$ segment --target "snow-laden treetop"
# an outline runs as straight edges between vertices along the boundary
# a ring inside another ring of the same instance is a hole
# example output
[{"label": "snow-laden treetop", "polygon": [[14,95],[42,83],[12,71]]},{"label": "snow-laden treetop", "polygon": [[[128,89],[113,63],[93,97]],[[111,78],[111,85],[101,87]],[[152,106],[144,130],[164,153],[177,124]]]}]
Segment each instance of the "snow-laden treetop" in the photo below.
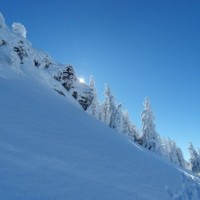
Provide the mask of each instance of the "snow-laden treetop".
[{"label": "snow-laden treetop", "polygon": [[26,38],[27,31],[24,25],[23,24],[14,22],[12,26],[12,28],[13,32],[14,32],[20,35],[25,38]]},{"label": "snow-laden treetop", "polygon": [[151,105],[150,101],[148,97],[145,97],[144,106],[145,109],[151,109]]},{"label": "snow-laden treetop", "polygon": [[6,27],[5,26],[5,20],[1,12],[0,13],[0,28]]}]

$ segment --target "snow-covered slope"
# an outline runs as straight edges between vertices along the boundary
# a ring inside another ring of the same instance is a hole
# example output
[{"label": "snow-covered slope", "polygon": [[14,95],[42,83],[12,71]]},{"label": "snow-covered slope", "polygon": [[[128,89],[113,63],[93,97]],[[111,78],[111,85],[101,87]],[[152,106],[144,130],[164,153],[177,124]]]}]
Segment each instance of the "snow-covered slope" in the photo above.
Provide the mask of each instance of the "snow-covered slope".
[{"label": "snow-covered slope", "polygon": [[166,185],[173,190],[181,190],[181,171],[161,160],[156,156],[138,147],[119,134],[94,119],[88,115],[81,109],[75,106],[73,98],[69,95],[68,99],[56,93],[49,88],[48,84],[38,81],[40,73],[36,71],[32,72],[31,80],[27,74],[19,75],[1,65],[0,88],[0,188],[0,197],[4,200],[14,199],[35,200],[40,199],[44,200],[67,199],[95,199],[99,200],[106,199],[129,199],[142,200],[171,199],[166,192]]},{"label": "snow-covered slope", "polygon": [[[194,177],[195,181],[191,181],[193,176],[167,163],[155,155],[141,148],[113,130],[104,125],[87,114],[72,96],[58,84],[58,82],[52,77],[50,72],[32,66],[30,59],[27,59],[24,64],[18,63],[14,66],[10,64],[10,50],[4,45],[0,47],[0,199],[5,200],[64,200],[68,199],[73,200],[88,200],[92,199],[99,200],[123,200],[169,200],[171,199],[196,200],[200,199],[200,190],[198,184],[198,179]],[[54,91],[55,87],[64,93],[65,97]]]}]

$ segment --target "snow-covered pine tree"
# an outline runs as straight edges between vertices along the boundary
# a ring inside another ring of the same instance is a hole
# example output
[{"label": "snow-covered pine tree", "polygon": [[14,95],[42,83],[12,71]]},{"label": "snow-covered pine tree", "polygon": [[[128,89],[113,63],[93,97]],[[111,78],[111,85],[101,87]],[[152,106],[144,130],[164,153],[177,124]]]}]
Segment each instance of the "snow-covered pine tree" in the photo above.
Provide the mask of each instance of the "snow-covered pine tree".
[{"label": "snow-covered pine tree", "polygon": [[171,162],[178,165],[179,163],[176,152],[176,145],[174,141],[170,140],[169,141],[170,154],[170,158]]},{"label": "snow-covered pine tree", "polygon": [[178,165],[182,167],[184,167],[186,166],[186,162],[183,155],[182,150],[178,147],[176,143],[170,139],[169,138],[167,139],[163,137],[161,138],[160,139],[160,153],[161,157],[165,158],[168,161]]},{"label": "snow-covered pine tree", "polygon": [[28,52],[26,47],[23,41],[19,41],[17,46],[14,46],[13,50],[18,56],[18,62],[20,59],[20,64],[24,64],[24,58],[27,57],[28,57],[28,53],[26,52]]},{"label": "snow-covered pine tree", "polygon": [[162,157],[168,161],[171,162],[170,157],[170,150],[169,139],[168,139],[164,137],[160,137],[160,153],[161,157]]},{"label": "snow-covered pine tree", "polygon": [[115,129],[120,132],[122,133],[123,131],[124,118],[123,115],[122,106],[120,103],[117,107],[115,112],[113,113],[111,121],[111,128]]},{"label": "snow-covered pine tree", "polygon": [[102,103],[102,108],[101,110],[102,114],[100,115],[102,115],[101,119],[102,117],[102,122],[103,122],[109,126],[110,128],[113,122],[114,115],[116,111],[116,107],[114,99],[114,97],[111,92],[110,87],[107,85],[106,85],[104,94],[105,96],[105,100],[103,104]]},{"label": "snow-covered pine tree", "polygon": [[176,164],[182,167],[185,167],[185,162],[182,151],[176,144],[175,142],[169,139],[169,153],[170,161],[175,164]]},{"label": "snow-covered pine tree", "polygon": [[52,65],[51,57],[49,55],[45,55],[45,56],[42,61],[44,64],[45,69],[47,69],[51,66],[49,65]]},{"label": "snow-covered pine tree", "polygon": [[131,122],[128,112],[129,111],[125,111],[123,114],[124,118],[123,123],[124,121],[123,126],[123,133],[127,135],[127,136],[131,138],[135,141],[137,142],[139,138],[139,134],[137,129],[135,125]]},{"label": "snow-covered pine tree", "polygon": [[159,145],[158,142],[158,135],[155,128],[154,119],[153,113],[151,109],[150,102],[148,98],[145,98],[144,105],[144,109],[141,115],[142,121],[142,135],[143,133],[141,140],[142,138],[142,145],[146,148],[152,151],[157,152],[157,149]]},{"label": "snow-covered pine tree", "polygon": [[190,154],[190,159],[189,159],[192,171],[197,174],[200,173],[200,156],[195,149],[192,143],[190,141],[188,149]]},{"label": "snow-covered pine tree", "polygon": [[19,68],[19,64],[24,64],[28,59],[28,51],[30,54],[29,49],[28,45],[22,40],[19,40],[19,41],[14,43],[14,42],[11,43],[12,47],[10,48],[12,48],[10,52],[11,59],[11,63],[10,63],[12,67],[16,70],[20,72],[21,70]]},{"label": "snow-covered pine tree", "polygon": [[177,157],[179,161],[179,165],[184,168],[185,168],[186,164],[186,162],[183,155],[181,148],[177,146],[176,150],[177,154]]},{"label": "snow-covered pine tree", "polygon": [[90,76],[90,80],[89,87],[91,88],[92,92],[92,101],[88,109],[87,110],[88,113],[92,115],[97,119],[99,119],[99,102],[97,96],[96,88],[95,86],[95,82],[92,76]]},{"label": "snow-covered pine tree", "polygon": [[124,134],[129,135],[131,126],[131,123],[128,111],[126,109],[126,112],[125,110],[123,114],[124,116],[123,131]]}]

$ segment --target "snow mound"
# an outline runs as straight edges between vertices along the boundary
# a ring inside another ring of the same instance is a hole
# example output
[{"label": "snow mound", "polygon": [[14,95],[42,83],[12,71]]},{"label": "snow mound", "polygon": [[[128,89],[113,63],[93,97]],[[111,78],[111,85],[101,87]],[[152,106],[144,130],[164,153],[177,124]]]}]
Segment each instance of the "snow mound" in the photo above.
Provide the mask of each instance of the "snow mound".
[{"label": "snow mound", "polygon": [[23,24],[14,22],[12,26],[13,33],[14,31],[15,33],[20,35],[25,38],[26,38],[27,31],[24,25]]}]

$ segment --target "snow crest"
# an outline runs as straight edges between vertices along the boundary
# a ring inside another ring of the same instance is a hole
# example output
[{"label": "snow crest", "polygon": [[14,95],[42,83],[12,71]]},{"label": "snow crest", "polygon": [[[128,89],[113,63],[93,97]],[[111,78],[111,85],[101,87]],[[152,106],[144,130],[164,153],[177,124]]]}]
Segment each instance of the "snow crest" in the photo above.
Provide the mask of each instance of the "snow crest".
[{"label": "snow crest", "polygon": [[26,38],[27,31],[24,25],[23,24],[14,22],[12,26],[12,28],[13,32],[14,32],[20,35],[25,38]]}]

